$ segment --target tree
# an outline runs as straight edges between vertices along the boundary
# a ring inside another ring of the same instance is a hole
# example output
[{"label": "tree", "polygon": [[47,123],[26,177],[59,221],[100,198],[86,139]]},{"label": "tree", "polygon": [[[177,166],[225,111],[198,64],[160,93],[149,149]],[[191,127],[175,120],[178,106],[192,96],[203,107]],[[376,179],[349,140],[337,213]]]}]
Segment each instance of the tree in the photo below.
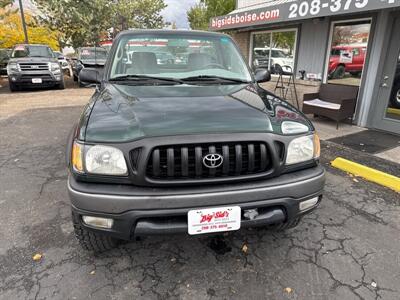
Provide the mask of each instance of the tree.
[{"label": "tree", "polygon": [[41,22],[47,24],[53,28],[63,32],[62,42],[66,44],[70,44],[75,48],[87,45],[97,45],[103,37],[107,36],[109,29],[114,28],[114,33],[129,28],[160,28],[163,24],[163,19],[160,14],[162,9],[166,7],[163,0],[116,0],[112,1],[106,0],[33,0],[34,2],[43,13],[44,17],[39,17]]},{"label": "tree", "polygon": [[123,19],[124,22],[122,30],[130,28],[161,28],[164,24],[163,18],[160,13],[166,6],[163,0],[118,0],[114,8],[114,16],[118,16]]},{"label": "tree", "polygon": [[[0,8],[0,13],[3,14],[4,18],[0,20],[0,48],[12,48],[15,44],[22,43],[25,41],[20,15],[18,11],[7,12]],[[50,30],[48,27],[42,26],[36,23],[33,17],[29,14],[25,14],[27,25],[28,34],[30,43],[42,44],[46,44],[50,46],[53,50],[59,50],[58,37],[59,32]]]},{"label": "tree", "polygon": [[188,11],[187,15],[190,26],[192,29],[207,30],[208,28],[209,22],[212,17],[214,17],[228,14],[235,9],[236,0],[201,0],[200,3],[194,6]]}]

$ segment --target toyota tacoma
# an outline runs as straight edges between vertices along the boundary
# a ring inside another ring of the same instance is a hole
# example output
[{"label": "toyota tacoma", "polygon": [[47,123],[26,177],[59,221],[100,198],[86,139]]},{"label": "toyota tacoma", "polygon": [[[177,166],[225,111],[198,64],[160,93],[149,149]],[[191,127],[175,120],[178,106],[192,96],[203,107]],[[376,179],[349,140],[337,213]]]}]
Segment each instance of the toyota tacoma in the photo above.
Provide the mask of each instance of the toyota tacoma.
[{"label": "toyota tacoma", "polygon": [[[68,190],[72,206],[72,217],[76,236],[84,248],[94,251],[103,251],[115,247],[120,240],[131,240],[136,237],[171,233],[204,234],[237,230],[248,227],[272,227],[284,229],[296,226],[304,215],[317,207],[321,200],[325,178],[324,170],[319,162],[320,148],[319,139],[311,122],[294,107],[258,85],[271,77],[267,70],[261,69],[252,74],[232,39],[224,34],[197,31],[138,30],[121,32],[113,44],[103,74],[97,68],[83,68],[80,74],[83,81],[96,84],[96,89],[69,137],[66,157],[69,168]],[[187,52],[188,58],[185,64],[159,63],[156,55],[161,49],[177,56]]]}]

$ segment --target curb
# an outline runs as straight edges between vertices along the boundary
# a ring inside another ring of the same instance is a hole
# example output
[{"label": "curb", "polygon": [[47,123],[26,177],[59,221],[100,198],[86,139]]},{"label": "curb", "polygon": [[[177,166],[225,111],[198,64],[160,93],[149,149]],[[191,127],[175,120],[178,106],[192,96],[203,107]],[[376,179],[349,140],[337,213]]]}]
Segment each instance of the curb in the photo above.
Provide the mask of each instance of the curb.
[{"label": "curb", "polygon": [[400,192],[400,178],[363,165],[345,159],[340,157],[339,157],[334,160],[331,163],[332,166],[346,172],[362,177],[367,180],[381,185],[389,188],[395,191]]}]

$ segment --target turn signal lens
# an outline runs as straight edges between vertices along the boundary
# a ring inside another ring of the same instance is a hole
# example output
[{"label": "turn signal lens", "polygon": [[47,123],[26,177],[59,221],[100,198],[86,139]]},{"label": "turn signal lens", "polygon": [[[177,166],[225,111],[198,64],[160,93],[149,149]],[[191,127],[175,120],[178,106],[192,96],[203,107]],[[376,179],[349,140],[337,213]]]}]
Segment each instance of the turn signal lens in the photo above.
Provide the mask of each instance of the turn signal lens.
[{"label": "turn signal lens", "polygon": [[320,144],[320,140],[319,136],[315,133],[314,134],[314,158],[319,158],[320,156],[321,149]]},{"label": "turn signal lens", "polygon": [[82,154],[83,152],[83,145],[74,142],[72,150],[72,165],[74,170],[81,173],[83,172]]}]

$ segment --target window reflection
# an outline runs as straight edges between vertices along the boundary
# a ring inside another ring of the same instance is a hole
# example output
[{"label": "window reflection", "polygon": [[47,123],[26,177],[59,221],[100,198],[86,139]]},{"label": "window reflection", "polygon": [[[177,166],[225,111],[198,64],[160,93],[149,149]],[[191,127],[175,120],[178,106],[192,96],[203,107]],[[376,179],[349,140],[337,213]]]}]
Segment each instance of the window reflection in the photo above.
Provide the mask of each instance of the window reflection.
[{"label": "window reflection", "polygon": [[370,31],[371,24],[369,20],[358,22],[339,23],[333,26],[332,45],[330,52],[329,64],[327,69],[328,75],[328,83],[360,86],[361,77],[365,63],[365,61],[367,54],[367,47]]},{"label": "window reflection", "polygon": [[397,66],[393,83],[389,101],[386,116],[388,118],[400,120],[400,53],[397,62]]},{"label": "window reflection", "polygon": [[277,71],[281,66],[284,72],[289,73],[293,71],[296,43],[296,30],[287,30],[283,31],[263,32],[253,35],[252,64],[253,69],[264,68],[270,70],[272,74],[277,74]]}]

